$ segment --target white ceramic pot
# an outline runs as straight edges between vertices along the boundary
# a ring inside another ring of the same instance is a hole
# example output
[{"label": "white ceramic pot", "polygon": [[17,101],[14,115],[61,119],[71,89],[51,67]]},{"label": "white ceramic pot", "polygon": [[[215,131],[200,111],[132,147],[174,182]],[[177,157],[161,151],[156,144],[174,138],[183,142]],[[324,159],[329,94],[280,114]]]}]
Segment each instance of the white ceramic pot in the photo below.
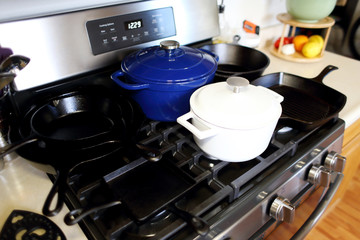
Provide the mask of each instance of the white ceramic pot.
[{"label": "white ceramic pot", "polygon": [[190,102],[191,111],[186,114],[178,118],[177,122],[192,132],[196,143],[209,157],[225,161],[236,162],[247,161],[252,159],[263,153],[269,144],[274,130],[282,112],[281,104],[283,97],[275,92],[264,87],[251,85],[245,78],[237,77],[229,77],[226,82],[221,82],[207,85],[200,88],[191,95]]}]

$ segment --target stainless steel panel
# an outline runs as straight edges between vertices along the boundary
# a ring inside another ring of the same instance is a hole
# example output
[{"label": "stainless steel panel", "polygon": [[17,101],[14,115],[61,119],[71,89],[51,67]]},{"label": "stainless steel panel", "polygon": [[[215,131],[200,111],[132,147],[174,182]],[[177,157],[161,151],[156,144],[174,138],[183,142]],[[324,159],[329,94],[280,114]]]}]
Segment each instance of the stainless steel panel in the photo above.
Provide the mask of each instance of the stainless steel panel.
[{"label": "stainless steel panel", "polygon": [[[272,219],[269,215],[270,206],[275,198],[279,196],[289,199],[291,201],[296,198],[299,193],[308,187],[314,187],[307,180],[307,174],[311,165],[320,165],[323,158],[331,151],[341,152],[343,133],[330,143],[324,142],[318,147],[298,160],[296,164],[282,174],[275,173],[266,181],[267,183],[257,186],[243,199],[241,197],[234,202],[228,209],[220,214],[215,219],[210,221],[212,230],[210,234],[203,238],[200,237],[196,239],[215,239],[219,240],[228,239],[248,239]],[[295,215],[296,218],[296,210]]]},{"label": "stainless steel panel", "polygon": [[0,3],[0,9],[2,9],[0,17],[0,23],[3,22],[15,21],[32,18],[64,13],[78,11],[86,9],[102,7],[112,5],[139,1],[141,0],[79,0],[75,1],[71,0],[52,1],[42,0],[19,0],[15,1],[11,0],[2,0]]},{"label": "stainless steel panel", "polygon": [[16,78],[14,84],[14,88],[19,91],[49,83],[62,79],[118,63],[126,54],[137,49],[159,44],[162,39],[107,53],[95,56],[92,54],[85,25],[87,21],[107,17],[120,15],[165,7],[173,7],[176,27],[176,36],[170,38],[178,41],[183,45],[211,38],[219,34],[219,29],[217,9],[217,0],[199,0],[195,1],[187,0],[178,1],[174,0],[157,0],[155,1],[144,1],[102,8],[93,9],[39,18],[0,24],[0,45],[3,47],[9,47],[17,54],[25,55],[31,59],[27,68],[20,72]]}]

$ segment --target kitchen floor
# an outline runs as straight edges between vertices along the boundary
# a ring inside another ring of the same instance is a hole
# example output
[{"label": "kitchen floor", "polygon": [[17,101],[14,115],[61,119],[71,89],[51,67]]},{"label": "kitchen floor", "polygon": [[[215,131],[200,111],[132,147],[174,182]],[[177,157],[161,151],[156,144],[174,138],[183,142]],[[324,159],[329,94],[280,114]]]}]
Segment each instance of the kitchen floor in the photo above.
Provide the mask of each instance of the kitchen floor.
[{"label": "kitchen floor", "polygon": [[332,240],[332,239],[337,240],[342,239],[351,240],[360,239],[360,201],[359,203],[360,195],[360,167],[359,167],[352,182],[346,192],[344,196],[338,204],[334,208],[327,212],[325,212],[325,217],[321,218],[315,227],[308,235],[306,238],[308,240],[323,240],[327,239]]}]

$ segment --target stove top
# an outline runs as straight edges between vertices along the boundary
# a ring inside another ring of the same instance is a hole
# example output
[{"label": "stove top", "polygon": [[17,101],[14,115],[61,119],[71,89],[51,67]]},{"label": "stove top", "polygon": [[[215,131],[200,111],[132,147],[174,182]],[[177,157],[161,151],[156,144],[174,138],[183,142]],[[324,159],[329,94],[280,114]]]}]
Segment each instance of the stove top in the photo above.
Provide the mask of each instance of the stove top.
[{"label": "stove top", "polygon": [[[138,145],[150,147],[161,152],[162,158],[156,162],[150,161],[149,154],[145,154],[136,144],[130,144],[125,148],[110,144],[111,150],[102,157],[83,162],[72,169],[67,180],[66,203],[72,214],[68,223],[78,222],[88,239],[203,239],[262,239],[270,226],[283,220],[270,217],[270,207],[278,196],[284,197],[296,205],[305,194],[318,186],[306,179],[312,166],[324,165],[325,157],[332,151],[341,152],[342,138],[344,131],[344,121],[335,117],[325,124],[312,130],[301,130],[278,126],[266,151],[250,161],[234,163],[210,159],[196,145],[190,132],[176,123],[147,121],[140,128],[136,138]],[[15,80],[9,95],[14,109],[15,127],[29,110],[56,96],[91,86],[97,91],[110,91],[112,95],[127,94],[110,79],[111,73],[119,69],[119,63],[129,52],[156,45],[170,37],[184,45],[201,46],[219,34],[218,11],[217,1],[202,0],[194,1],[189,0],[177,1],[156,0],[152,1],[121,1],[128,3],[8,22],[0,24],[1,35],[1,45],[30,58],[32,62]],[[50,179],[54,180],[56,176],[49,174]],[[29,29],[38,30],[30,34]],[[14,37],[20,41],[14,42]]]},{"label": "stove top", "polygon": [[[218,217],[238,203],[248,201],[253,192],[266,189],[267,179],[275,176],[284,182],[280,176],[288,172],[291,166],[295,165],[314,150],[314,146],[320,146],[325,141],[327,145],[343,133],[344,124],[341,119],[335,119],[324,125],[312,130],[302,131],[285,127],[278,126],[279,131],[275,133],[266,151],[256,158],[246,162],[235,163],[209,159],[198,147],[193,141],[191,133],[176,123],[149,121],[140,129],[138,137],[140,143],[160,150],[163,158],[156,162],[151,162],[135,147],[116,151],[102,159],[80,165],[71,172],[69,178],[66,203],[70,210],[80,209],[93,211],[79,223],[81,227],[89,239],[193,239],[201,236],[205,239],[212,239],[211,235],[217,229],[216,225],[220,226],[224,225],[224,216]],[[202,221],[208,224],[201,225]],[[275,182],[271,182],[274,188]]]},{"label": "stove top", "polygon": [[[223,239],[229,237],[249,239],[249,238],[261,239],[268,226],[280,222],[269,216],[269,209],[276,196],[283,196],[295,203],[300,202],[298,195],[310,191],[317,186],[307,181],[307,176],[312,166],[324,165],[324,159],[330,151],[341,152],[342,140],[344,129],[344,121],[335,117],[322,126],[309,130],[302,130],[278,124],[267,149],[259,156],[249,161],[236,163],[210,159],[196,144],[191,133],[177,123],[163,122],[146,120],[137,131],[136,140],[137,144],[161,151],[162,158],[156,162],[149,161],[149,156],[133,143],[126,148],[110,144],[110,152],[99,158],[77,165],[69,174],[65,202],[77,221],[80,212],[91,213],[78,222],[88,239]],[[108,77],[113,68],[67,81],[26,91],[16,92],[13,96],[16,100],[20,114],[53,96],[89,88],[96,91],[103,91],[111,96],[125,96],[126,92],[120,91]],[[49,175],[50,179],[55,180],[54,175]],[[70,218],[70,224],[77,222]],[[282,185],[290,183],[290,187]]]}]

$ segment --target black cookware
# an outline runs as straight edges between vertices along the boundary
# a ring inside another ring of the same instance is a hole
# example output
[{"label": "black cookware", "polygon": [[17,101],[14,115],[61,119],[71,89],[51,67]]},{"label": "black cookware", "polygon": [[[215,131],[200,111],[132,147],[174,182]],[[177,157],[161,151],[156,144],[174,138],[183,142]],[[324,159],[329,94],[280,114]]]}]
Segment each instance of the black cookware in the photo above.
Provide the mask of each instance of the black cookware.
[{"label": "black cookware", "polygon": [[[56,215],[61,209],[63,205],[65,191],[67,184],[68,173],[81,164],[103,158],[113,153],[124,149],[133,143],[133,137],[145,118],[140,109],[134,102],[127,98],[118,96],[116,100],[98,92],[75,92],[70,94],[66,94],[48,101],[39,108],[35,107],[27,113],[19,124],[17,131],[13,131],[12,138],[16,140],[26,139],[36,139],[27,142],[17,149],[17,153],[36,167],[44,171],[52,174],[56,174],[56,179],[48,196],[43,207],[43,213],[48,216]],[[162,157],[154,150],[150,154],[151,159]],[[50,209],[50,205],[57,194],[57,202],[54,209]],[[43,135],[37,138],[32,138],[35,130]]]},{"label": "black cookware", "polygon": [[255,49],[235,44],[230,44],[222,43],[220,44],[213,44],[202,46],[201,48],[212,52],[217,55],[218,55],[219,59],[214,81],[221,81],[226,79],[231,76],[240,76],[246,78],[250,81],[260,76],[268,66],[270,62],[269,58],[263,53]]},{"label": "black cookware", "polygon": [[334,118],[343,108],[346,102],[346,96],[339,92],[323,84],[324,77],[331,71],[339,69],[335,66],[330,65],[325,67],[319,75],[313,78],[306,78],[282,72],[269,74],[262,76],[251,82],[251,84],[267,87],[278,93],[284,97],[284,101],[282,103],[283,112],[279,122],[287,125],[291,127],[295,127],[301,129],[311,129],[319,126]]},{"label": "black cookware", "polygon": [[[114,200],[98,206],[88,209],[76,209],[68,213],[65,217],[65,222],[69,225],[75,224],[86,217],[98,211],[106,209],[117,205],[121,205],[125,208],[127,213],[138,222],[143,222],[162,211],[166,208],[170,211],[181,217],[190,224],[201,235],[208,233],[209,228],[208,224],[203,220],[187,211],[181,209],[173,203],[183,194],[191,190],[198,182],[166,161],[162,161],[154,163],[140,159],[114,171],[103,177],[103,182],[114,194]],[[169,205],[172,207],[167,207]]]},{"label": "black cookware", "polygon": [[79,93],[69,93],[50,100],[40,107],[35,109],[26,116],[19,130],[22,139],[6,146],[0,150],[0,158],[19,148],[30,143],[36,142],[40,148],[46,148],[51,149],[55,154],[81,148],[85,148],[109,139],[112,135],[120,136],[124,136],[125,124],[121,107],[108,98],[97,96],[92,96]]}]

